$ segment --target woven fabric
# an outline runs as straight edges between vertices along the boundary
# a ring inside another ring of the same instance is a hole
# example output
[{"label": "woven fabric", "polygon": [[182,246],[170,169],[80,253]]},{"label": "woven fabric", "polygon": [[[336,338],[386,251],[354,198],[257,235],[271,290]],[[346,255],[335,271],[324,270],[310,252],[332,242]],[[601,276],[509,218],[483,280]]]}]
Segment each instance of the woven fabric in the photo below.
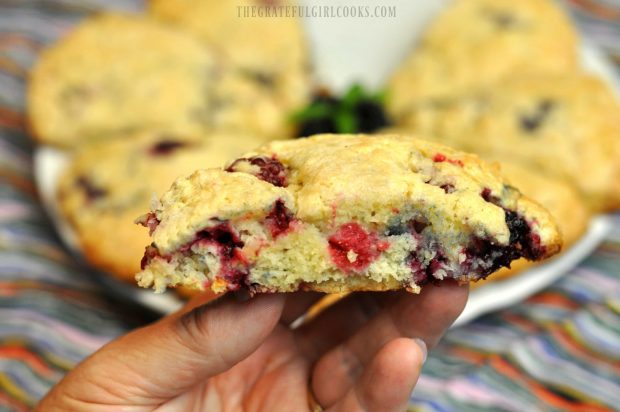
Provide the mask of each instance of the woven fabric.
[{"label": "woven fabric", "polygon": [[[79,266],[64,250],[39,203],[32,175],[34,142],[26,131],[24,90],[28,71],[40,49],[68,30],[81,18],[104,7],[138,11],[143,5],[137,1],[114,0],[0,0],[0,411],[26,411],[75,364],[111,339],[144,322],[148,316],[113,301],[85,268]],[[431,353],[411,400],[411,409],[423,411],[604,411],[620,409],[620,220],[618,216],[612,233],[596,252],[556,284],[516,306],[481,318],[470,324],[451,330],[439,347]],[[585,37],[602,48],[611,58],[620,63],[620,0],[567,0],[568,4]]]},{"label": "woven fabric", "polygon": [[[73,366],[107,342],[141,323],[141,317],[130,310],[118,311],[119,303],[111,301],[87,270],[78,266],[63,248],[40,204],[33,179],[33,139],[26,133],[25,102],[25,87],[28,71],[40,49],[69,29],[86,13],[96,11],[105,2],[83,1],[0,1],[0,411],[27,411]],[[117,2],[106,1],[108,7],[112,5],[136,9],[140,4],[121,4]]]}]

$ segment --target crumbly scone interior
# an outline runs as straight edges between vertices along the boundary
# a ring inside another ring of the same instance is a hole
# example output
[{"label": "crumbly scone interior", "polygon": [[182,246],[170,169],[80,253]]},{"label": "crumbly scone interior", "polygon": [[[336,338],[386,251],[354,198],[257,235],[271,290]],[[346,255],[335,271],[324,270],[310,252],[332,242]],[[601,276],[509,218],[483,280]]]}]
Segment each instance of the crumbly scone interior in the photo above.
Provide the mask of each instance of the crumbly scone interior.
[{"label": "crumbly scone interior", "polygon": [[305,288],[321,289],[320,285],[356,284],[370,288],[419,290],[419,286],[433,279],[453,278],[464,281],[485,277],[520,256],[535,259],[554,253],[559,246],[557,231],[544,209],[520,196],[517,190],[504,184],[492,168],[478,161],[476,157],[460,153],[446,147],[397,136],[326,136],[304,140],[274,142],[230,164],[226,170],[199,170],[188,178],[178,180],[153,211],[141,220],[153,233],[153,243],[147,250],[138,279],[140,285],[161,291],[168,285],[182,284],[199,288],[208,286],[217,291],[247,286],[254,291],[289,291]]}]

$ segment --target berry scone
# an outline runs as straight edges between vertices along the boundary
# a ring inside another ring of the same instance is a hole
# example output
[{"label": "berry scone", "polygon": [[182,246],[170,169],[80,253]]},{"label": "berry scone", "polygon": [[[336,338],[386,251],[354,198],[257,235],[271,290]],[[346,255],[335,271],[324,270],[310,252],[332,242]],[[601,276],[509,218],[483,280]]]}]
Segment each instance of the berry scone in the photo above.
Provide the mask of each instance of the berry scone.
[{"label": "berry scone", "polygon": [[413,106],[406,117],[400,119],[400,127],[410,132],[431,136],[450,146],[482,155],[492,155],[527,163],[547,173],[569,179],[575,184],[594,210],[610,210],[620,207],[620,105],[607,85],[596,77],[578,74],[518,76],[505,80],[499,87],[492,87],[451,99],[445,99],[439,105],[428,102]]},{"label": "berry scone", "polygon": [[[282,133],[277,127],[286,122],[289,113],[306,104],[310,96],[311,87],[309,55],[301,19],[295,16],[284,15],[275,15],[282,6],[293,6],[294,2],[287,0],[149,0],[148,5],[149,14],[158,20],[187,31],[203,42],[208,48],[213,48],[230,63],[229,70],[233,71],[247,83],[245,87],[253,86],[246,92],[250,100],[254,94],[260,94],[281,109],[279,118],[265,109],[249,121],[257,123],[258,130],[275,135]],[[280,122],[274,125],[267,123],[271,119]],[[227,95],[223,89],[223,96]]]},{"label": "berry scone", "polygon": [[577,36],[569,19],[557,4],[551,0],[454,0],[431,25],[413,52],[396,72],[390,81],[388,107],[393,116],[398,116],[413,102],[424,99],[438,99],[458,93],[483,84],[493,83],[513,73],[534,72],[560,72],[573,69],[577,66]]},{"label": "berry scone", "polygon": [[[580,239],[587,229],[590,216],[587,205],[574,185],[565,179],[550,175],[522,164],[501,159],[497,159],[500,163],[501,173],[511,185],[518,187],[523,194],[539,203],[549,211],[559,228],[562,235],[564,247],[570,246]],[[525,259],[520,259],[513,262],[509,268],[502,268],[486,281],[495,281],[510,277],[536,264]],[[484,285],[482,281],[473,286]]]},{"label": "berry scone", "polygon": [[305,139],[272,142],[229,163],[225,168],[200,170],[176,181],[151,211],[138,220],[152,233],[152,243],[146,249],[137,278],[139,285],[161,292],[168,286],[181,285],[218,292],[247,287],[252,293],[303,290],[330,292],[406,289],[416,293],[425,282],[450,278],[463,282],[483,278],[520,257],[537,260],[553,255],[560,249],[561,240],[555,224],[547,211],[506,184],[495,169],[480,161],[476,156],[462,153],[441,145],[414,139],[410,136],[320,135]]},{"label": "berry scone", "polygon": [[46,143],[68,147],[111,134],[125,133],[150,127],[183,132],[201,131],[205,119],[210,112],[209,91],[213,84],[211,73],[218,71],[212,54],[199,42],[184,34],[159,23],[142,17],[117,14],[105,14],[84,21],[64,38],[44,52],[32,71],[28,91],[30,120],[36,136]]},{"label": "berry scone", "polygon": [[112,139],[87,145],[76,151],[69,165],[60,180],[58,191],[60,211],[73,228],[85,257],[91,264],[128,281],[133,281],[136,272],[140,270],[139,262],[144,250],[144,244],[149,242],[148,234],[140,227],[133,224],[136,217],[148,208],[154,196],[163,194],[177,177],[186,175],[199,168],[221,166],[229,159],[259,145],[261,141],[254,137],[222,133],[191,137],[180,134],[144,131],[130,136],[122,135]]},{"label": "berry scone", "polygon": [[39,139],[47,143],[71,148],[86,142],[121,134],[131,136],[133,132],[143,130],[165,130],[182,134],[200,134],[214,130],[223,130],[267,136],[284,134],[291,128],[287,122],[290,111],[303,99],[304,90],[290,88],[299,101],[283,95],[283,89],[275,86],[271,79],[241,69],[190,35],[166,24],[145,17],[117,14],[104,14],[84,21],[66,37],[44,52],[33,70],[29,90],[29,113],[34,132]]}]

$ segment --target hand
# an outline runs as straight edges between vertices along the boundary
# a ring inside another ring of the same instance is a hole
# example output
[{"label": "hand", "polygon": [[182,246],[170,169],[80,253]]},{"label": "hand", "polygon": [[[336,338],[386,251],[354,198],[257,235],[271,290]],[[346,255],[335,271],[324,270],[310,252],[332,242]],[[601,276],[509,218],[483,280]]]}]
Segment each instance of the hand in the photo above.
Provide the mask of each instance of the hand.
[{"label": "hand", "polygon": [[426,353],[424,342],[430,347],[436,344],[447,328],[463,309],[469,288],[444,281],[441,286],[425,286],[419,296],[405,292],[355,293],[340,301],[297,329],[287,327],[323,295],[315,293],[260,295],[244,302],[236,301],[233,296],[226,296],[205,305],[205,296],[193,300],[185,310],[122,337],[108,344],[79,365],[48,393],[38,407],[39,411],[196,411],[308,411],[308,387],[326,411],[405,411],[409,396],[418,378]]}]

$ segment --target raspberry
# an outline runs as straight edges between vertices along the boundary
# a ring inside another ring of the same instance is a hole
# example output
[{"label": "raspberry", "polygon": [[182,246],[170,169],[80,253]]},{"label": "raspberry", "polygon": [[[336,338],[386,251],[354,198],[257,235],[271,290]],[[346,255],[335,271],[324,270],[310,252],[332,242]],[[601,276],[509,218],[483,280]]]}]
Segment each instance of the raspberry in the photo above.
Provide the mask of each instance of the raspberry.
[{"label": "raspberry", "polygon": [[148,214],[143,216],[138,220],[135,222],[149,229],[149,235],[152,235],[155,230],[159,224],[160,222],[155,213],[153,212],[148,213]]},{"label": "raspberry", "polygon": [[455,189],[454,185],[448,183],[448,184],[441,185],[440,188],[444,190],[445,193],[449,194],[454,192],[455,190]]},{"label": "raspberry", "polygon": [[277,200],[272,209],[265,219],[265,223],[271,234],[274,239],[290,231],[291,224],[294,220],[294,216],[291,211],[287,208],[282,200]]},{"label": "raspberry", "polygon": [[215,226],[207,228],[197,232],[195,239],[182,247],[179,251],[186,254],[194,245],[215,245],[219,254],[221,267],[218,276],[226,280],[229,284],[229,290],[237,290],[245,281],[249,272],[248,262],[241,250],[245,244],[234,231],[229,222],[223,222]]},{"label": "raspberry", "polygon": [[147,265],[149,265],[152,260],[159,257],[162,257],[159,253],[158,249],[153,245],[155,244],[151,244],[145,248],[145,251],[142,259],[141,260],[141,269],[143,270],[145,269]]},{"label": "raspberry", "polygon": [[357,271],[361,271],[366,268],[379,257],[381,253],[389,248],[389,242],[379,240],[376,234],[367,232],[357,223],[351,222],[341,226],[336,233],[329,238],[329,249],[333,262],[337,267],[346,272]]},{"label": "raspberry", "polygon": [[447,158],[444,154],[440,153],[438,153],[433,157],[433,161],[438,163],[447,161],[447,162],[458,166],[463,167],[464,165],[462,161],[458,159],[451,159]]}]

